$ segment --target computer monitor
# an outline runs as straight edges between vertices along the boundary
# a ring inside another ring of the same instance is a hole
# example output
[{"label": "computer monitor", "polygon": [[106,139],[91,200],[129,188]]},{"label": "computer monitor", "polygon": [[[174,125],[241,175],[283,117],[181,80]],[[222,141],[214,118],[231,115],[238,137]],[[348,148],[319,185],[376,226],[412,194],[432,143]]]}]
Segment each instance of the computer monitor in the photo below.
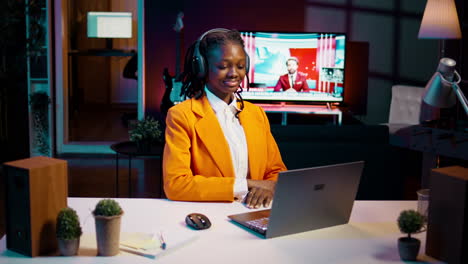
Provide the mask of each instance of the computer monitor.
[{"label": "computer monitor", "polygon": [[[245,89],[242,94],[243,98],[248,101],[274,102],[327,103],[343,103],[346,87],[344,87],[346,37],[345,33],[311,33],[303,32],[299,33],[287,32],[254,32],[242,31],[241,34],[245,42],[245,47],[250,59],[250,70],[248,74],[250,85],[249,90]],[[298,72],[294,75],[294,67],[295,62]],[[246,80],[242,86],[247,87]]]}]

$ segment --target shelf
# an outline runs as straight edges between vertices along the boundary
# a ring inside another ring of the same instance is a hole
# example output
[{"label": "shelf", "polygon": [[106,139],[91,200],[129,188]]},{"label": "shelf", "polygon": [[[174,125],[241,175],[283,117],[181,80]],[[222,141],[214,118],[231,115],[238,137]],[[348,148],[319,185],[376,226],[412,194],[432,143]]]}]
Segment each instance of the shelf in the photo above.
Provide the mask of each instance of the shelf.
[{"label": "shelf", "polygon": [[105,56],[103,57],[110,56],[122,56],[120,57],[132,56],[136,54],[136,52],[129,50],[106,49],[105,49],[91,49],[87,50],[71,50],[68,54],[71,56]]}]

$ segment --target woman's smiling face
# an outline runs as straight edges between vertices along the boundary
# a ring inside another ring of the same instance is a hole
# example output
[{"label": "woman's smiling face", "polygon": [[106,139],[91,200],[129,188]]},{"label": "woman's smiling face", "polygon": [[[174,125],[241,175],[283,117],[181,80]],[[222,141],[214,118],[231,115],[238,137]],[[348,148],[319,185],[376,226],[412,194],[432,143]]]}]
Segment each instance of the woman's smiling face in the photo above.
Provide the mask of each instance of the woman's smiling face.
[{"label": "woman's smiling face", "polygon": [[219,46],[209,51],[207,55],[208,67],[208,74],[206,82],[207,87],[211,92],[224,101],[229,104],[232,100],[232,96],[238,89],[246,74],[246,55],[242,46],[235,43],[230,42]]}]

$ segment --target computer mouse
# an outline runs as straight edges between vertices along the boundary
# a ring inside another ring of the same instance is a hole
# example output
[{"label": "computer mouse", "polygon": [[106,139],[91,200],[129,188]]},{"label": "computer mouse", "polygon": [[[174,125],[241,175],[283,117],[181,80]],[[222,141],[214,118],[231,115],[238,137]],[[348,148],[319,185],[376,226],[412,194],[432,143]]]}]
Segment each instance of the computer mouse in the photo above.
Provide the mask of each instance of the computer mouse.
[{"label": "computer mouse", "polygon": [[211,223],[208,217],[202,214],[198,213],[191,213],[186,216],[185,221],[188,226],[196,230],[200,230],[207,229],[210,227],[211,227]]}]

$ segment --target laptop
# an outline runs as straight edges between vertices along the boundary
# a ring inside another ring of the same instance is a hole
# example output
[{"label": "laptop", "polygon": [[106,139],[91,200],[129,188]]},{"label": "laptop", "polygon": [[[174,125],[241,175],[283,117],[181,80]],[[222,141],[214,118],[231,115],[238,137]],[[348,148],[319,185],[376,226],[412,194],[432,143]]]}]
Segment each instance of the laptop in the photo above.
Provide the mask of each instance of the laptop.
[{"label": "laptop", "polygon": [[227,216],[233,221],[257,233],[266,238],[270,238],[324,228],[348,223],[355,199],[364,165],[363,161],[352,162],[316,167],[284,171],[279,173],[278,179],[271,209],[263,210],[232,215]]}]

